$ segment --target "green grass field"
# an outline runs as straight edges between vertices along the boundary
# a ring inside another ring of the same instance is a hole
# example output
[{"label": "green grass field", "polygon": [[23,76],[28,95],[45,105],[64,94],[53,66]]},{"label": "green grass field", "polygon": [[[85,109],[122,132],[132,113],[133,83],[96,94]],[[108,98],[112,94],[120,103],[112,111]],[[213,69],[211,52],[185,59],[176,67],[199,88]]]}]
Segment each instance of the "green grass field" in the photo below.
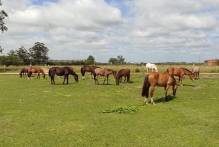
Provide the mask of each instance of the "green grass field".
[{"label": "green grass field", "polygon": [[[21,79],[16,76],[9,76],[4,75],[0,76],[0,146],[7,147],[42,146],[49,147],[82,146],[86,147],[91,146],[96,147],[111,146],[136,147],[145,146],[152,147],[163,146],[170,147],[174,146],[195,147],[219,146],[219,81],[217,76],[202,76],[200,80],[193,82],[187,79],[182,82],[188,86],[179,87],[176,98],[164,103],[160,101],[164,94],[163,88],[157,88],[155,95],[156,105],[143,105],[143,99],[140,95],[144,74],[141,73],[132,75],[132,83],[116,86],[113,79],[109,80],[112,85],[94,85],[94,81],[88,75],[85,80],[81,80],[76,84],[71,77],[69,85],[62,85],[62,78],[56,78],[57,85],[50,85],[50,81],[42,79],[39,80],[34,78],[31,80]],[[113,113],[102,113],[108,111]]]}]

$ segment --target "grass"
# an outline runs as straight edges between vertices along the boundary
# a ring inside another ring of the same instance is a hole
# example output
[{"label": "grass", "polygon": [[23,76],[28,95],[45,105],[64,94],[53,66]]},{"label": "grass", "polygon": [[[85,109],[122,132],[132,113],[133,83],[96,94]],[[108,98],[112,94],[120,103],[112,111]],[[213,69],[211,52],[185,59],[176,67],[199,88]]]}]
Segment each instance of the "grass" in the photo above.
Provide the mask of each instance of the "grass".
[{"label": "grass", "polygon": [[[143,80],[143,73],[137,73],[132,78],[133,83],[116,86],[113,79],[110,80],[111,85],[94,85],[94,81],[88,75],[85,80],[81,80],[76,84],[71,77],[69,85],[62,85],[62,78],[56,78],[57,85],[50,85],[49,80],[38,80],[34,78],[31,80],[21,79],[16,76],[0,76],[0,146],[20,147],[43,146],[49,147],[60,146],[62,147],[67,146],[125,146],[123,147],[132,146],[147,146],[151,147],[164,146],[168,147],[173,146],[182,146],[186,147],[191,146],[219,146],[219,98],[218,89],[219,83],[218,78],[213,75],[209,76],[202,76],[200,80],[193,82],[187,79],[182,82],[188,86],[179,87],[176,98],[164,103],[159,101],[164,96],[163,88],[157,88],[156,93],[155,92],[157,105],[143,105],[143,99],[140,95],[141,88]],[[111,113],[102,113],[106,111]]]}]

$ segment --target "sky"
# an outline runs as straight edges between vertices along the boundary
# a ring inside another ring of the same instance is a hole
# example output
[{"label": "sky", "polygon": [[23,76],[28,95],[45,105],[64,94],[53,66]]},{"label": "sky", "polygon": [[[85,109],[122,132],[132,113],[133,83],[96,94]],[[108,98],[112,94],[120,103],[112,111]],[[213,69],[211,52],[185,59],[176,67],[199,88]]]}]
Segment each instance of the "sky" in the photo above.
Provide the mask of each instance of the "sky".
[{"label": "sky", "polygon": [[0,44],[4,49],[5,54],[12,49],[16,49],[22,46],[28,49],[33,46],[35,42],[39,41],[45,43],[50,50],[49,55],[50,59],[84,59],[91,55],[95,57],[96,61],[103,62],[107,62],[109,58],[121,55],[125,58],[127,62],[201,62],[207,59],[215,58],[219,58],[219,0],[132,0],[18,0],[2,0],[3,5],[0,9],[3,9],[10,15],[6,22],[9,29],[7,32],[0,34]]}]

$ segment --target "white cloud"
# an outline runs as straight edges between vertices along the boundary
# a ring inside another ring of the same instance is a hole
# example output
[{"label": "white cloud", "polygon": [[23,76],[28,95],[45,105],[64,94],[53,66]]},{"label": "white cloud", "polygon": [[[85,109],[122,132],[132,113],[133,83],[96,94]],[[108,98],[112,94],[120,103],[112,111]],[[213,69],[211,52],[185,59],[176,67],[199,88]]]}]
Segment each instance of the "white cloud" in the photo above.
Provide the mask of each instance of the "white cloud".
[{"label": "white cloud", "polygon": [[[198,60],[197,56],[190,56],[187,54],[183,54],[184,57],[178,58],[174,50],[178,50],[182,52],[190,52],[195,55],[206,57],[214,57],[218,51],[219,41],[218,37],[219,29],[219,2],[216,0],[182,0],[178,1],[174,0],[139,0],[119,1],[124,3],[129,6],[126,8],[129,13],[123,16],[120,9],[107,3],[103,0],[60,0],[54,3],[48,2],[41,5],[33,5],[30,0],[7,0],[3,1],[4,7],[9,14],[9,18],[7,22],[9,31],[1,35],[0,43],[4,48],[9,49],[17,48],[22,45],[29,47],[36,41],[42,41],[46,43],[50,49],[51,58],[65,59],[86,57],[89,54],[93,54],[98,59],[102,61],[107,61],[109,56],[121,54],[129,58],[130,61],[144,61],[146,57],[154,62],[158,61],[186,59],[190,61]],[[205,49],[212,51],[205,56]]]}]

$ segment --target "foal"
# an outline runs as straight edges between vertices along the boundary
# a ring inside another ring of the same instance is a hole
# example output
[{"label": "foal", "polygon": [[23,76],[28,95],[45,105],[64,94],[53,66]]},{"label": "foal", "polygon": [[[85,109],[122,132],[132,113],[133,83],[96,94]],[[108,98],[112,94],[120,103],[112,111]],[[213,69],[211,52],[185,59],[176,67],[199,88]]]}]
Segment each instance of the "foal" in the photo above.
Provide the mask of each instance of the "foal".
[{"label": "foal", "polygon": [[128,83],[130,80],[130,69],[120,69],[116,74],[116,85],[120,85],[118,84],[122,81],[122,77],[126,78],[125,79],[124,82],[126,80]]},{"label": "foal", "polygon": [[94,78],[95,84],[99,84],[99,82],[97,78],[99,76],[104,76],[104,80],[103,84],[105,84],[106,79],[107,80],[107,84],[108,86],[108,81],[109,75],[113,74],[113,75],[115,79],[116,73],[117,72],[111,69],[105,68],[101,69],[103,68],[96,68],[94,71]]},{"label": "foal", "polygon": [[181,68],[169,67],[167,70],[167,71],[170,75],[177,76],[179,78],[178,81],[182,86],[182,79],[183,79],[185,75],[189,76],[190,79],[193,80],[195,79],[195,77],[192,71],[189,70],[185,68],[179,67]]},{"label": "foal", "polygon": [[34,66],[29,67],[27,68],[27,72],[28,78],[30,78],[32,74],[33,73],[37,73],[37,80],[39,78],[40,80],[40,74],[42,74],[44,79],[45,79],[45,74],[44,70],[40,67]]}]

